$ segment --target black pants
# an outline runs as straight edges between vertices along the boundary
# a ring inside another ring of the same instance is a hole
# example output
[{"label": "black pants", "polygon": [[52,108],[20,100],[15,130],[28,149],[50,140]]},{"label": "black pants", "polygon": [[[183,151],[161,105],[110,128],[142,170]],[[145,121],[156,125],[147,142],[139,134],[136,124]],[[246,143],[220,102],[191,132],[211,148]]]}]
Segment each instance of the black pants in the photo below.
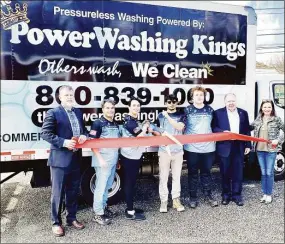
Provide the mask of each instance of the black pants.
[{"label": "black pants", "polygon": [[187,161],[188,173],[188,181],[190,196],[191,199],[197,199],[197,194],[199,179],[199,169],[200,171],[200,178],[204,194],[207,195],[211,193],[212,181],[211,170],[214,160],[215,154],[214,152],[206,153],[198,153],[185,151]]},{"label": "black pants", "polygon": [[226,198],[232,197],[233,199],[237,199],[241,198],[242,189],[243,171],[244,155],[240,153],[238,142],[232,142],[231,150],[229,156],[227,157],[219,157],[220,163],[220,169],[222,181],[222,196]]},{"label": "black pants", "polygon": [[134,159],[130,159],[125,157],[121,155],[121,163],[123,172],[123,176],[125,200],[127,205],[127,210],[134,210],[133,201],[135,190],[136,181],[138,176],[140,167],[142,162],[142,158],[138,159],[139,160]]},{"label": "black pants", "polygon": [[74,220],[76,220],[76,216],[78,201],[78,197],[80,182],[80,176],[81,178],[80,170],[78,162],[78,157],[77,153],[75,153],[70,167],[65,168],[61,167],[50,167],[51,177],[51,191],[52,189],[51,198],[51,216],[53,225],[62,225],[61,211],[62,211],[63,200],[65,197],[65,205],[67,214],[66,216],[66,220],[69,224]]}]

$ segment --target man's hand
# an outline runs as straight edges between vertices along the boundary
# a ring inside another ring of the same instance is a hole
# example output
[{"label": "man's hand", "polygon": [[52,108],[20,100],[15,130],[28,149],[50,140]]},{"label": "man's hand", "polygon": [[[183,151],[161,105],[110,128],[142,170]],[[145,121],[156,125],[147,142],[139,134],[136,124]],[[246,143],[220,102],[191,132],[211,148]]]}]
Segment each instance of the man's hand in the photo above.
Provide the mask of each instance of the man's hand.
[{"label": "man's hand", "polygon": [[142,123],[142,125],[148,124],[149,125],[150,125],[150,121],[148,120],[144,120]]},{"label": "man's hand", "polygon": [[244,156],[245,155],[246,155],[252,150],[249,148],[245,148]]},{"label": "man's hand", "polygon": [[148,132],[151,133],[155,132],[154,131],[152,127],[150,125],[148,128]]},{"label": "man's hand", "polygon": [[98,157],[99,162],[101,167],[103,168],[107,168],[108,166],[108,165],[105,160],[101,157],[100,158]]},{"label": "man's hand", "polygon": [[78,143],[81,144],[83,144],[87,139],[88,138],[84,135],[80,135],[78,139]]},{"label": "man's hand", "polygon": [[165,117],[169,116],[167,112],[168,111],[163,110],[165,111],[162,111],[162,115]]},{"label": "man's hand", "polygon": [[149,125],[149,123],[144,123],[142,127],[142,130],[145,134],[149,128],[150,123]]},{"label": "man's hand", "polygon": [[165,148],[168,155],[171,156],[171,152],[169,146],[167,145],[166,144]]},{"label": "man's hand", "polygon": [[73,150],[74,149],[76,144],[76,140],[67,140],[66,138],[65,143],[65,148],[66,146],[69,150]]},{"label": "man's hand", "polygon": [[91,149],[97,158],[101,167],[104,168],[108,166],[107,162],[106,162],[102,156],[97,148],[93,148]]}]

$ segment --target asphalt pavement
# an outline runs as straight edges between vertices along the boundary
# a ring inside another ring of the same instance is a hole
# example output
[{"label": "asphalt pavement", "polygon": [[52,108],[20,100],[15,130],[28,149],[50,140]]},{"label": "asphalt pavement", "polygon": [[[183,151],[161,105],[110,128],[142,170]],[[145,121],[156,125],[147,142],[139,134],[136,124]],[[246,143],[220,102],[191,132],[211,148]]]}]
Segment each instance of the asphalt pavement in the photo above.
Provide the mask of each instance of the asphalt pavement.
[{"label": "asphalt pavement", "polygon": [[[135,206],[145,209],[146,221],[136,222],[124,218],[125,205],[123,201],[111,208],[120,215],[108,226],[100,226],[92,221],[92,209],[84,203],[80,205],[77,218],[85,224],[86,228],[79,231],[66,226],[66,235],[62,237],[54,237],[51,231],[50,212],[50,187],[32,189],[29,184],[30,174],[26,175],[22,174],[1,185],[1,243],[52,243],[56,242],[63,243],[102,243],[165,243],[234,243],[284,243],[284,181],[276,182],[275,186],[273,203],[269,205],[258,203],[261,194],[259,181],[245,181],[243,191],[245,204],[242,208],[232,202],[226,206],[220,205],[216,208],[212,208],[201,200],[197,209],[190,209],[188,205],[189,200],[187,190],[187,176],[184,171],[181,182],[182,186],[181,200],[186,206],[186,212],[178,212],[171,208],[171,200],[168,213],[163,214],[159,212],[158,181],[153,179],[142,179],[138,181]],[[214,196],[220,201],[220,175],[216,171],[213,175],[214,185]]]}]

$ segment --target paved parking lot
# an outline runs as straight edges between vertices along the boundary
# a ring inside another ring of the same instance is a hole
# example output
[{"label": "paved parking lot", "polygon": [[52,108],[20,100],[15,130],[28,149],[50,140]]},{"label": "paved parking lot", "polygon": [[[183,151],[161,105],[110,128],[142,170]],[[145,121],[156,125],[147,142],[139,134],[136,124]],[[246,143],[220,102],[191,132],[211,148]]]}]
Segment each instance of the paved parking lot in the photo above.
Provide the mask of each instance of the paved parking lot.
[{"label": "paved parking lot", "polygon": [[[119,216],[115,219],[111,225],[102,227],[92,221],[92,212],[90,207],[81,203],[77,218],[86,224],[86,228],[80,232],[67,227],[65,237],[54,237],[51,232],[50,217],[50,188],[32,189],[29,185],[30,173],[26,177],[22,174],[1,185],[1,243],[27,243],[82,242],[86,243],[105,242],[159,243],[164,242],[173,243],[212,242],[219,242],[284,243],[284,181],[275,183],[275,193],[274,202],[267,206],[259,203],[260,191],[260,181],[244,181],[244,194],[245,206],[239,207],[232,203],[227,206],[220,206],[213,209],[202,201],[197,209],[193,210],[187,207],[188,198],[187,191],[187,178],[184,171],[182,179],[182,200],[186,205],[186,212],[178,213],[172,209],[166,214],[159,213],[158,183],[153,180],[140,180],[136,197],[136,206],[145,208],[147,220],[142,222],[135,222],[124,219],[124,210],[125,206],[122,202],[112,208],[119,212]],[[220,197],[220,183],[219,172],[213,174],[215,186],[214,196]]]}]

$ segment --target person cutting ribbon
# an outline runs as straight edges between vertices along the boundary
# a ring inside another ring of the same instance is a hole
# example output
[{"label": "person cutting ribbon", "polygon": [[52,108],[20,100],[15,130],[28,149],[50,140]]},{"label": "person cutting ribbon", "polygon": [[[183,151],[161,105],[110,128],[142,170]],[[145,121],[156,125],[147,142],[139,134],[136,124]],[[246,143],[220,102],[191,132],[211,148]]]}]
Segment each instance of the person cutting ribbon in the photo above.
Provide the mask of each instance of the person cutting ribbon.
[{"label": "person cutting ribbon", "polygon": [[[221,142],[217,142],[216,147],[217,147],[216,151],[220,164],[220,170],[222,178],[222,205],[228,205],[231,200],[239,206],[243,206],[244,204],[242,197],[242,186],[243,172],[244,156],[250,152],[251,146],[250,141],[241,141],[228,140]],[[250,135],[250,128],[248,114],[245,110],[237,107],[236,95],[232,93],[229,93],[224,96],[225,107],[218,109],[214,112],[214,116],[212,125],[213,127],[213,132],[228,132],[230,131],[234,133],[246,135]]]},{"label": "person cutting ribbon", "polygon": [[[101,225],[105,225],[110,224],[112,218],[116,217],[117,214],[111,211],[107,204],[108,195],[108,191],[112,186],[114,179],[116,170],[116,166],[118,161],[119,149],[115,147],[116,148],[102,148],[93,150],[94,154],[92,157],[92,167],[94,167],[96,174],[96,179],[94,195],[93,200],[93,209],[95,214],[93,220],[97,223]],[[115,106],[115,102],[110,99],[102,101],[102,110],[103,114],[101,118],[94,121],[91,127],[89,138],[119,138],[120,134],[119,127],[115,121],[114,123]]]},{"label": "person cutting ribbon", "polygon": [[[120,156],[122,168],[124,176],[124,190],[127,207],[125,210],[125,215],[126,219],[132,220],[141,221],[146,219],[144,213],[143,209],[134,208],[134,200],[135,186],[139,171],[142,161],[142,155],[145,150],[145,147],[122,147],[120,151],[121,155]],[[133,137],[141,137],[146,136],[150,129],[150,123],[148,122],[142,123],[138,120],[138,116],[141,108],[140,101],[136,98],[131,98],[128,104],[129,113],[124,117],[124,122],[122,128],[122,137],[132,138]]]},{"label": "person cutting ribbon", "polygon": [[158,118],[156,123],[158,127],[154,127],[154,131],[159,131],[161,135],[166,136],[177,144],[171,145],[163,145],[159,147],[158,156],[159,154],[159,192],[161,203],[159,212],[166,213],[168,204],[168,181],[170,170],[171,168],[172,178],[172,204],[173,208],[180,212],[185,210],[185,207],[181,203],[180,199],[181,185],[180,181],[183,161],[183,145],[172,135],[182,135],[182,131],[177,129],[172,125],[172,121],[181,122],[185,114],[177,111],[178,100],[177,97],[172,94],[165,97],[165,103],[167,110],[162,112],[158,114]]},{"label": "person cutting ribbon", "polygon": [[[184,151],[186,155],[188,170],[188,179],[190,198],[190,207],[195,209],[198,205],[198,195],[197,193],[198,189],[199,169],[200,171],[200,177],[205,201],[212,207],[219,206],[212,193],[212,183],[211,170],[215,154],[215,143],[212,141],[205,141],[200,143],[193,143],[191,142],[184,145]],[[214,110],[209,105],[205,104],[206,90],[199,86],[192,88],[191,95],[193,99],[193,103],[186,107],[184,111],[185,115],[183,121],[176,121],[172,120],[172,124],[176,129],[181,131],[184,130],[184,134],[188,135],[205,134],[212,133],[211,124]]]},{"label": "person cutting ribbon", "polygon": [[78,108],[74,108],[74,92],[71,86],[64,85],[59,88],[59,98],[61,102],[61,105],[53,109],[48,110],[41,131],[41,136],[43,139],[51,144],[51,148],[47,166],[50,166],[52,191],[51,196],[51,203],[52,231],[55,236],[59,237],[65,235],[64,227],[62,225],[61,213],[64,197],[66,206],[67,214],[66,218],[67,224],[79,230],[83,229],[85,226],[76,219],[77,205],[77,198],[79,190],[80,180],[80,164],[82,156],[82,150],[75,148],[76,144],[81,145],[86,141],[88,132],[84,125],[82,112]]}]

